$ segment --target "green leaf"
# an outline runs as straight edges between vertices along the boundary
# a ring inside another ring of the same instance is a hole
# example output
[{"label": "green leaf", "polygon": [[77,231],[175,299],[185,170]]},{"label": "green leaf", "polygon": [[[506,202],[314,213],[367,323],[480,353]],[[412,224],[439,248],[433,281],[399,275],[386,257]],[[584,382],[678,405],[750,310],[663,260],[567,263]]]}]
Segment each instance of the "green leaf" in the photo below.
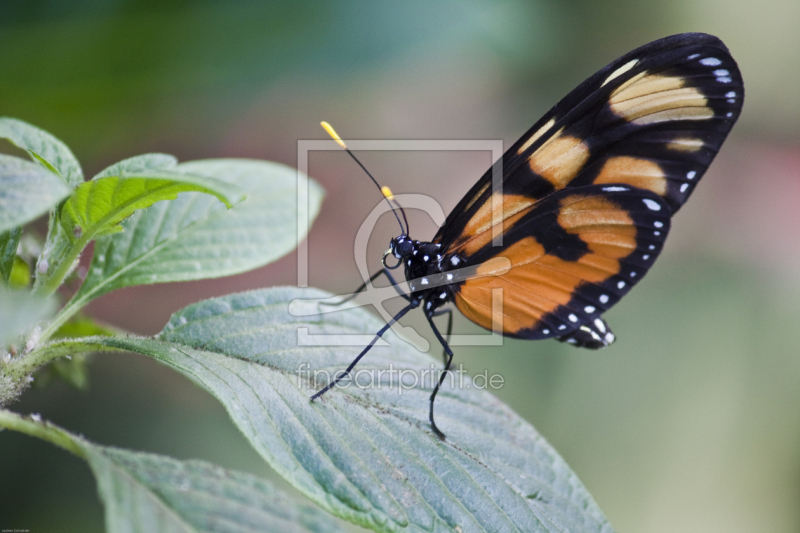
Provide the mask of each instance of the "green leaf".
[{"label": "green leaf", "polygon": [[31,279],[30,267],[24,260],[17,256],[14,260],[10,277],[9,276],[8,286],[13,289],[24,289],[29,287]]},{"label": "green leaf", "polygon": [[0,410],[0,427],[6,427],[49,441],[87,459],[97,481],[99,495],[105,507],[106,531],[113,533],[124,532],[195,533],[208,532],[245,533],[266,532],[309,533],[342,533],[346,531],[337,521],[311,504],[298,500],[275,488],[267,480],[245,473],[225,469],[203,461],[182,461],[159,455],[142,453],[93,444],[52,424]]},{"label": "green leaf", "polygon": [[56,174],[69,186],[75,186],[83,182],[83,173],[77,160],[66,145],[49,133],[34,126],[20,120],[6,117],[0,117],[0,138],[6,138],[15,145],[27,151],[34,161],[47,170]]},{"label": "green leaf", "polygon": [[119,176],[123,173],[131,173],[142,172],[155,169],[168,169],[173,168],[178,165],[178,160],[172,155],[157,153],[150,153],[132,157],[121,161],[110,166],[105,169],[92,178],[93,180],[109,176]]},{"label": "green leaf", "polygon": [[4,232],[0,232],[0,275],[7,286],[10,282],[12,273],[17,257],[17,251],[20,237],[22,233],[22,227],[20,226]]},{"label": "green leaf", "polygon": [[149,172],[129,173],[125,172],[118,176],[108,176],[97,178],[79,185],[61,209],[60,220],[66,234],[85,241],[89,239],[122,231],[122,227],[117,224],[138,210],[146,208],[159,201],[176,199],[179,193],[188,192],[201,192],[214,195],[229,208],[244,199],[244,193],[237,187],[223,181],[195,175],[178,173],[160,169],[153,169]]},{"label": "green leaf", "polygon": [[174,170],[224,180],[245,190],[248,198],[227,212],[212,198],[196,194],[186,194],[171,202],[157,204],[145,211],[137,212],[123,223],[124,232],[102,238],[97,241],[93,259],[87,277],[71,305],[83,306],[89,300],[115,289],[133,285],[193,280],[233,275],[260,267],[279,258],[298,246],[296,223],[298,218],[311,221],[318,212],[324,191],[312,180],[308,179],[309,198],[308,205],[297,209],[297,170],[276,163],[248,160],[208,160],[181,164]]},{"label": "green leaf", "polygon": [[70,188],[54,174],[43,170],[40,166],[17,157],[0,154],[0,233],[12,230],[35,219],[57,205],[64,198],[70,194]]},{"label": "green leaf", "polygon": [[[391,345],[374,348],[360,364],[356,376],[363,387],[332,390],[319,401],[308,401],[325,380],[312,387],[309,371],[324,370],[332,373],[345,367],[359,351],[361,346],[304,346],[297,342],[305,334],[372,335],[384,324],[362,309],[293,317],[288,308],[293,300],[326,297],[321,291],[282,288],[255,291],[199,302],[175,314],[157,340],[125,338],[89,339],[85,341],[147,354],[179,370],[217,397],[245,436],[272,467],[308,497],[336,515],[378,531],[580,531],[609,532],[613,530],[594,501],[568,465],[528,423],[461,373],[460,382],[447,380],[437,399],[437,423],[449,438],[442,442],[432,433],[427,420],[432,370],[440,368],[441,361],[415,350],[390,333],[385,336]],[[324,308],[307,302],[291,309],[314,313]],[[398,385],[401,371],[406,371],[403,390]],[[412,377],[427,377],[414,385]]]},{"label": "green leaf", "polygon": [[99,494],[105,506],[106,530],[112,533],[136,531],[147,532],[242,532],[333,533],[346,531],[330,517],[311,505],[294,499],[276,489],[267,481],[249,474],[229,470],[201,461],[180,461],[162,456],[84,444],[83,448],[98,483]]}]

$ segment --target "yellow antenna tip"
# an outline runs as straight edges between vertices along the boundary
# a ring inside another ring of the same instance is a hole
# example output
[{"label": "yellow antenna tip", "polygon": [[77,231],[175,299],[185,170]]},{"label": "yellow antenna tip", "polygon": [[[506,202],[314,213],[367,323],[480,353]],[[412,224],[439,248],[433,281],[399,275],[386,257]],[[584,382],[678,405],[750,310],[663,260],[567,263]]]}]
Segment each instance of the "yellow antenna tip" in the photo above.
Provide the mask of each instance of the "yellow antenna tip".
[{"label": "yellow antenna tip", "polygon": [[381,191],[385,197],[389,200],[393,200],[393,194],[389,188],[388,186],[383,186],[382,188],[381,186]]},{"label": "yellow antenna tip", "polygon": [[342,148],[347,149],[345,144],[330,124],[323,120],[320,124],[325,130]]}]

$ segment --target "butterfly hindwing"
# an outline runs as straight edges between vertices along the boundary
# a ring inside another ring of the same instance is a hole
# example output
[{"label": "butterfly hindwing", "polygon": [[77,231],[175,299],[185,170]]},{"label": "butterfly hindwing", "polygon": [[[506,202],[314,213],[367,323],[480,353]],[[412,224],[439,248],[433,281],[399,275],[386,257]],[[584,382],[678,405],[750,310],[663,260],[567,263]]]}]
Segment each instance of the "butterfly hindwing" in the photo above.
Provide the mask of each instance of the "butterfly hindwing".
[{"label": "butterfly hindwing", "polygon": [[648,190],[665,199],[673,213],[684,203],[716,154],[740,113],[743,97],[743,84],[737,65],[722,42],[715,37],[704,34],[681,34],[652,42],[621,57],[593,75],[558,103],[505,153],[502,160],[502,189],[492,186],[492,168],[472,188],[450,214],[434,240],[447,249],[457,250],[476,235],[488,231],[502,219],[512,217],[548,195],[563,189],[594,184],[623,184]]},{"label": "butterfly hindwing", "polygon": [[[511,268],[503,275],[468,278],[456,286],[455,303],[465,316],[483,327],[502,331],[504,335],[530,339],[541,339],[569,335],[584,326],[590,326],[644,276],[659,254],[670,227],[670,209],[665,200],[648,190],[618,185],[591,185],[561,190],[550,195],[504,222],[504,247],[493,247],[489,241],[458,262],[462,268],[482,264],[499,256],[510,260]],[[496,289],[502,289],[502,308],[493,307],[492,293]],[[445,255],[443,264],[450,264],[451,256]]]},{"label": "butterfly hindwing", "polygon": [[586,324],[582,325],[577,329],[564,336],[556,337],[557,340],[570,344],[577,347],[582,347],[592,349],[597,349],[606,347],[614,342],[615,336],[604,319],[598,317]]}]

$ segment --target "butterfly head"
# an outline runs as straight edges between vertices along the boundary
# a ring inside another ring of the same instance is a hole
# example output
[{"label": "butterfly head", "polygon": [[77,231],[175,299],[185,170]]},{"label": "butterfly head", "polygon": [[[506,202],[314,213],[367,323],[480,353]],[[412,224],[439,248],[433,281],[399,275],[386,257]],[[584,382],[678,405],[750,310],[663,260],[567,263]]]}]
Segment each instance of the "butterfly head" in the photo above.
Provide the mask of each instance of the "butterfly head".
[{"label": "butterfly head", "polygon": [[[382,260],[384,267],[391,269],[395,269],[413,256],[417,250],[419,242],[412,240],[407,234],[402,234],[399,236],[391,239],[389,249],[385,252]],[[387,257],[392,256],[398,260],[396,264],[391,266],[387,264]]]},{"label": "butterfly head", "polygon": [[414,241],[406,235],[401,235],[390,240],[390,253],[396,258],[401,260],[409,258],[413,254],[417,247],[419,241]]}]

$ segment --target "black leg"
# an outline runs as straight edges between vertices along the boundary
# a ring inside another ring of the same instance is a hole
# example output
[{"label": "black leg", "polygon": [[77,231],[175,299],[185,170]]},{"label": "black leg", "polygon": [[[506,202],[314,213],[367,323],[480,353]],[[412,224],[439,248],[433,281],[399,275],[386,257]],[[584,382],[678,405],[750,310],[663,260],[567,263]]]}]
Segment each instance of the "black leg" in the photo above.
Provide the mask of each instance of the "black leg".
[{"label": "black leg", "polygon": [[410,302],[412,297],[402,292],[398,285],[393,276],[387,269],[383,269],[382,273],[383,272],[386,276],[392,285],[395,289],[399,296]]},{"label": "black leg", "polygon": [[[450,337],[452,332],[453,316],[453,310],[449,308],[435,311],[432,316],[435,317],[444,315],[448,315],[448,320],[447,331],[445,337],[446,342],[449,343]],[[443,350],[443,361],[446,366],[447,364],[447,350]]]},{"label": "black leg", "polygon": [[408,301],[410,301],[410,297],[401,291],[394,278],[388,270],[384,268],[372,275],[367,282],[362,283],[351,295],[335,303],[321,302],[321,305],[325,305],[336,306],[341,305],[353,299],[361,292],[365,289],[368,283],[371,283],[375,280],[382,274],[386,275],[393,287],[395,288],[399,295]]},{"label": "black leg", "polygon": [[381,269],[381,270],[372,275],[367,282],[362,283],[351,295],[346,298],[335,303],[331,303],[321,302],[321,305],[332,305],[330,306],[340,305],[349,301],[356,297],[358,293],[362,291],[366,288],[367,284],[372,282],[384,273],[385,269]]},{"label": "black leg", "polygon": [[431,427],[436,435],[443,440],[446,438],[445,434],[439,430],[434,421],[434,404],[435,398],[439,390],[450,367],[453,357],[453,353],[449,346],[436,327],[433,321],[433,316],[426,313],[426,317],[436,337],[442,345],[447,356],[443,372],[441,374],[437,384],[434,389],[430,397],[430,403],[429,420],[431,424]]},{"label": "black leg", "polygon": [[312,396],[310,400],[313,401],[321,396],[333,387],[351,372],[351,371],[360,360],[372,347],[385,332],[396,322],[401,318],[410,310],[416,306],[412,304],[405,307],[392,318],[385,326],[381,328],[372,340],[350,364],[344,372],[337,377],[323,389]]}]

